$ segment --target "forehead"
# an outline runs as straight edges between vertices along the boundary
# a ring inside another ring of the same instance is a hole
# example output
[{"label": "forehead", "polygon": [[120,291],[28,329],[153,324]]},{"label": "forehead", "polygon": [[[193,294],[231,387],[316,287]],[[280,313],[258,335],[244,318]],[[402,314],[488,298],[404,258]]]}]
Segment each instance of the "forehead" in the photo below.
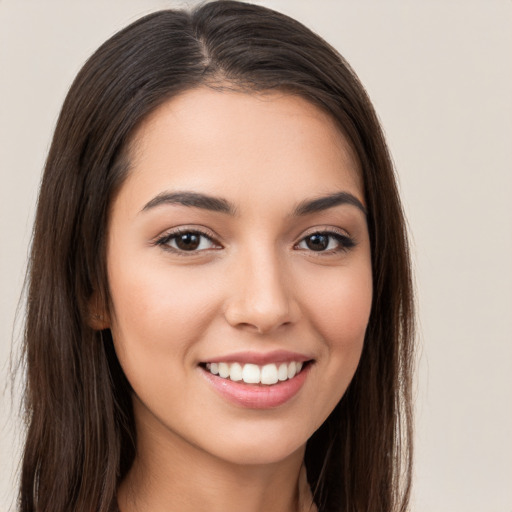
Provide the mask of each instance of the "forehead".
[{"label": "forehead", "polygon": [[227,90],[220,91],[205,87],[199,87],[185,92],[161,105],[139,126],[132,139],[129,153],[130,171],[127,182],[139,192],[146,190],[148,195],[161,192],[162,188],[198,189],[221,194],[251,190],[285,191],[299,201],[307,188],[312,195],[332,192],[332,188],[349,189],[363,202],[363,188],[357,161],[349,144],[331,116],[300,96],[282,92],[250,93]]}]

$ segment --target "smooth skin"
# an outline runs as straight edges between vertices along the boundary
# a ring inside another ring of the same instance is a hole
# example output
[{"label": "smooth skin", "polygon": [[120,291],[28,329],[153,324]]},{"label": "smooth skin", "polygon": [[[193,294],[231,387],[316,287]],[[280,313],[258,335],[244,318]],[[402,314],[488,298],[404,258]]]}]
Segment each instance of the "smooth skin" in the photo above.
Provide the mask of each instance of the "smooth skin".
[{"label": "smooth skin", "polygon": [[[354,203],[346,202],[307,213],[299,212],[303,203],[342,192],[365,204],[357,160],[330,116],[300,97],[284,93],[245,93],[200,87],[186,92],[162,105],[139,127],[129,148],[130,171],[111,208],[107,256],[109,284],[113,307],[101,327],[110,327],[119,361],[134,391],[133,399],[137,430],[137,455],[133,467],[119,489],[118,499],[121,512],[262,512],[298,512],[298,482],[307,440],[329,415],[349,385],[359,361],[373,298],[370,247],[365,212]],[[226,400],[205,378],[204,362],[238,352],[265,354],[277,350],[286,350],[306,355],[311,361],[303,387],[285,404],[267,409],[244,407]],[[215,210],[202,204],[183,204],[160,198],[193,193],[220,199]]]}]

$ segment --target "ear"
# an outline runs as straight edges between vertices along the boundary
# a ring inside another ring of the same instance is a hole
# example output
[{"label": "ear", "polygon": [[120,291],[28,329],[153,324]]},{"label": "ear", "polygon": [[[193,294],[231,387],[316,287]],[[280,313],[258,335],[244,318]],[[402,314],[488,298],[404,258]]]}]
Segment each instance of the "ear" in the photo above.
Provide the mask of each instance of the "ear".
[{"label": "ear", "polygon": [[93,329],[99,331],[111,328],[110,327],[110,318],[108,314],[104,305],[104,301],[100,299],[98,292],[94,292],[89,301],[88,309],[87,322],[89,326]]}]

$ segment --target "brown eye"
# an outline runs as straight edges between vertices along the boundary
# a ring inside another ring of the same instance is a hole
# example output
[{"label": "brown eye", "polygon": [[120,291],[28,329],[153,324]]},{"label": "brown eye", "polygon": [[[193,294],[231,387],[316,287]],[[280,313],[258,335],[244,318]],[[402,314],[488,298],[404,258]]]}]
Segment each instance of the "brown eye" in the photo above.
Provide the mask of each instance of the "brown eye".
[{"label": "brown eye", "polygon": [[200,245],[201,239],[201,235],[194,233],[185,233],[178,235],[174,238],[176,247],[181,250],[188,251],[192,251],[197,249]]},{"label": "brown eye", "polygon": [[167,250],[169,250],[180,253],[190,252],[200,252],[205,250],[219,248],[219,245],[214,242],[209,236],[199,231],[184,231],[186,230],[167,234],[155,242],[156,244]]},{"label": "brown eye", "polygon": [[314,234],[305,238],[305,243],[308,249],[315,251],[323,251],[327,249],[329,245],[329,236],[324,234]]},{"label": "brown eye", "polygon": [[297,246],[299,249],[303,249],[315,252],[326,252],[330,253],[346,251],[355,246],[354,240],[347,236],[336,232],[316,232],[309,235],[302,239]]}]

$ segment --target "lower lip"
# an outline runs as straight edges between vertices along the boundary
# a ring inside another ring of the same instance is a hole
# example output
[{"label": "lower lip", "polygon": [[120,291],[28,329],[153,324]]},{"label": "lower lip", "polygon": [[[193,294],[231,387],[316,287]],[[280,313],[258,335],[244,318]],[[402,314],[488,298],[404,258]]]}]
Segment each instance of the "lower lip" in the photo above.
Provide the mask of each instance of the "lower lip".
[{"label": "lower lip", "polygon": [[212,374],[207,370],[200,368],[206,378],[216,391],[229,401],[241,407],[256,409],[268,409],[278,407],[286,403],[294,397],[301,389],[306,379],[312,364],[307,364],[296,376],[291,379],[271,385],[255,385],[232,381]]}]

